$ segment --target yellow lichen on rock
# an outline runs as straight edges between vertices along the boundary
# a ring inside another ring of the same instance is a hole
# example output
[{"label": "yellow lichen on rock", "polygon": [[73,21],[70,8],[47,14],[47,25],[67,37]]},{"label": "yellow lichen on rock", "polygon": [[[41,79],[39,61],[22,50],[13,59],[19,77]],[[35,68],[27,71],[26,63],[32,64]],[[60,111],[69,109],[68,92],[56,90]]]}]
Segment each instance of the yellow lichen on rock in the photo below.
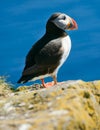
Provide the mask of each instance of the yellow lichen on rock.
[{"label": "yellow lichen on rock", "polygon": [[2,86],[1,93],[7,94],[7,96],[2,96],[1,94],[0,107],[0,130],[5,130],[3,129],[12,130],[25,130],[37,130],[99,130],[100,126],[100,81],[86,82],[79,80],[75,81],[69,81],[61,83],[50,88],[41,89],[42,87],[38,85],[35,86],[35,85],[27,87],[25,86],[17,89],[17,91],[13,91],[8,89],[4,90],[5,88],[6,87]]}]

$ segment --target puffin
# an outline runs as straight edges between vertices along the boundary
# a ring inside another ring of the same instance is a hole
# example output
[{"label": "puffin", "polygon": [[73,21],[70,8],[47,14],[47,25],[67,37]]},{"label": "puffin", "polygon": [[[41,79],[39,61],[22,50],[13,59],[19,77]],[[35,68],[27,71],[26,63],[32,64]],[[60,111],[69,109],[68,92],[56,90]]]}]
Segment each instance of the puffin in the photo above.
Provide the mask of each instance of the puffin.
[{"label": "puffin", "polygon": [[[57,13],[52,14],[48,20],[47,21],[46,25],[46,29],[45,33],[32,47],[26,56],[25,65],[24,69],[23,69],[21,78],[19,79],[17,83],[25,83],[30,81],[41,80],[43,87],[48,87],[56,85],[58,83],[57,80],[57,74],[59,69],[67,59],[71,49],[71,40],[67,32],[65,31],[74,30],[78,28],[76,21],[72,18],[64,13],[57,12]],[[45,83],[43,79],[47,77],[52,77],[53,79],[53,81],[51,82]]]}]

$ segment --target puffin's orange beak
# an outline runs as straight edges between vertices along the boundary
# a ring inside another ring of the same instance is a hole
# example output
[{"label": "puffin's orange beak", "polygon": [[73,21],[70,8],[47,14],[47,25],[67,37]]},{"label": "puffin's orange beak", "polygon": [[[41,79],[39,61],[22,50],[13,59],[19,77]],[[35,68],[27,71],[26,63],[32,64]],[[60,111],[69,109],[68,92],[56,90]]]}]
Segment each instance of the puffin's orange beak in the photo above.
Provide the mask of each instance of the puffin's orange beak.
[{"label": "puffin's orange beak", "polygon": [[75,20],[71,18],[69,18],[69,23],[68,21],[67,28],[65,29],[70,30],[74,30],[78,29],[78,28],[77,24]]}]

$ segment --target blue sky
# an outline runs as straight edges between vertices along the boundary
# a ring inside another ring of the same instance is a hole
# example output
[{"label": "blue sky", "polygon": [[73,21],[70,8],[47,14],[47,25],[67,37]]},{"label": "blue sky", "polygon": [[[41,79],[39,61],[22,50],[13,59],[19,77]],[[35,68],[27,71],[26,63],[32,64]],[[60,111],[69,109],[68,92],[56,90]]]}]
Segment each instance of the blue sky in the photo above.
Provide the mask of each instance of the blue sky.
[{"label": "blue sky", "polygon": [[1,59],[0,64],[0,75],[6,75],[10,77],[7,79],[15,84],[18,79],[21,75],[22,70],[24,66],[25,58],[25,57],[27,53],[31,47],[38,39],[42,37],[45,32],[45,27],[47,19],[49,18],[52,13],[57,12],[63,12],[74,18],[77,21],[79,29],[76,31],[70,31],[68,32],[71,38],[72,42],[72,49],[70,55],[68,59],[60,70],[58,76],[58,81],[76,79],[91,80],[100,79],[100,66],[100,23],[100,11],[99,7],[100,3],[99,0],[94,1],[94,0],[89,1],[83,0],[62,0],[56,0],[52,1],[44,0],[43,1],[37,0],[19,0],[21,1],[15,0],[2,0],[0,3],[0,56]]}]

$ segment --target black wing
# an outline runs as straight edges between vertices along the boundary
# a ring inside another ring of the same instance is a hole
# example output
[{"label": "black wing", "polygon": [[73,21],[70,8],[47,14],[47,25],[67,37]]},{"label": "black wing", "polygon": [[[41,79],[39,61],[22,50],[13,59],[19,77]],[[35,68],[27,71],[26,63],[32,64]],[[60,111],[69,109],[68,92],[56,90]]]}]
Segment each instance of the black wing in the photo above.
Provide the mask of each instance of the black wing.
[{"label": "black wing", "polygon": [[54,39],[54,37],[50,35],[50,36],[46,34],[41,38],[41,39],[34,44],[29,52],[26,57],[25,65],[24,70],[25,70],[30,67],[34,65],[35,63],[36,65],[35,57],[42,48],[50,41]]}]

